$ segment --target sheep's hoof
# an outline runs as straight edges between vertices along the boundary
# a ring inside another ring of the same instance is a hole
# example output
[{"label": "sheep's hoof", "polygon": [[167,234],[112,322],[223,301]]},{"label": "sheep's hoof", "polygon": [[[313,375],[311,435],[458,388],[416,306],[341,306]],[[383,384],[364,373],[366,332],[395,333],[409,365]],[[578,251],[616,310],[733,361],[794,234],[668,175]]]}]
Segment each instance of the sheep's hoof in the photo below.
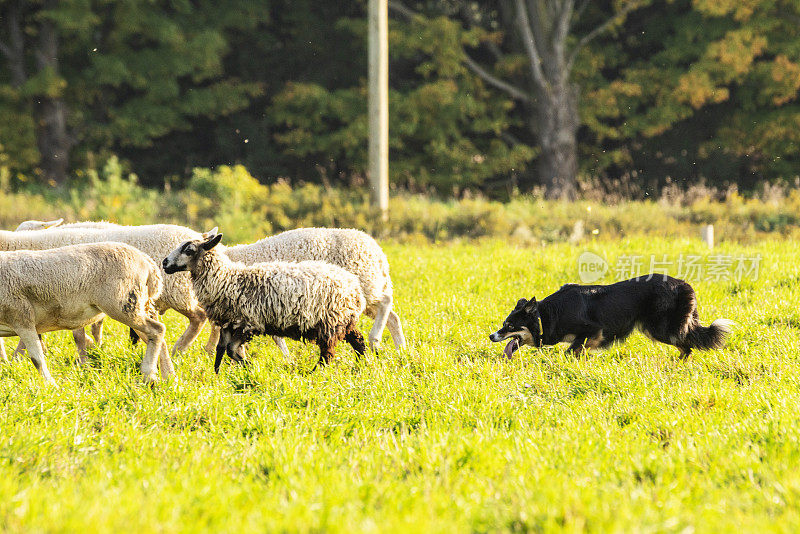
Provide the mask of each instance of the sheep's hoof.
[{"label": "sheep's hoof", "polygon": [[144,375],[144,382],[149,385],[157,383],[159,379],[157,370],[152,372]]}]

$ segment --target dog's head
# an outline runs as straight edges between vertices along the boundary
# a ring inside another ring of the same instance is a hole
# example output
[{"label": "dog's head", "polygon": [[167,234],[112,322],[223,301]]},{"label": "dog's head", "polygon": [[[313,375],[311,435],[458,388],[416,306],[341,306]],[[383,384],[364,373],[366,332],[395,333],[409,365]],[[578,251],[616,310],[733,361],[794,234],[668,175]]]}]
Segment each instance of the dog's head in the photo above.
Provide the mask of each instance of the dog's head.
[{"label": "dog's head", "polygon": [[514,309],[506,318],[501,328],[489,336],[492,342],[499,342],[510,338],[504,350],[505,356],[510,358],[521,345],[530,345],[539,348],[542,344],[543,328],[535,297],[529,300],[520,299]]},{"label": "dog's head", "polygon": [[216,233],[208,237],[187,241],[183,243],[174,250],[163,260],[162,265],[166,273],[170,274],[182,271],[189,271],[193,269],[199,259],[204,254],[218,244],[222,238],[222,234]]}]

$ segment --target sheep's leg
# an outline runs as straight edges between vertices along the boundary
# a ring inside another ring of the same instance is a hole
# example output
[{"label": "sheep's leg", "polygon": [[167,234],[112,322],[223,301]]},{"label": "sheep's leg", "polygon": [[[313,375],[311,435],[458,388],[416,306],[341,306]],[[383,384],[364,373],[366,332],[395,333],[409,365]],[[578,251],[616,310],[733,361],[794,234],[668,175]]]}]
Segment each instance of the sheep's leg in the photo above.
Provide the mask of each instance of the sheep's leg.
[{"label": "sheep's leg", "polygon": [[[24,342],[20,339],[17,346],[12,354],[11,359],[15,360],[23,357],[23,353],[27,350]],[[43,352],[47,352],[47,347],[41,335],[38,335],[38,339],[42,348]]]},{"label": "sheep's leg", "polygon": [[287,346],[284,338],[277,336],[272,336],[273,339],[287,362],[287,363],[291,363],[291,354]]},{"label": "sheep's leg", "polygon": [[0,359],[4,362],[8,362],[4,341],[1,337],[0,339]]},{"label": "sheep's leg", "polygon": [[[145,354],[141,366],[141,371],[146,381],[151,382],[158,380],[158,360],[163,360],[162,349],[165,344],[164,339],[166,328],[160,321],[148,317],[143,319],[144,324],[140,325],[133,324],[129,324],[144,335],[146,346]],[[168,372],[167,377],[171,376],[172,373]],[[171,359],[169,365],[171,368]]]},{"label": "sheep's leg", "polygon": [[171,359],[168,347],[162,337],[160,344],[159,355],[158,359],[162,378],[168,379],[175,375],[175,371],[173,363]]},{"label": "sheep's leg", "polygon": [[138,340],[143,338],[145,337],[143,333],[135,330],[133,328],[129,328],[129,333],[136,336],[138,343]]},{"label": "sheep's leg", "polygon": [[217,345],[216,349],[216,353],[214,365],[214,370],[215,374],[218,374],[221,363],[226,350],[226,344],[220,340]]},{"label": "sheep's leg", "polygon": [[327,365],[335,357],[335,347],[337,343],[337,339],[322,338],[317,340],[317,343],[320,349],[320,357],[314,369],[318,366],[322,365],[323,366]]},{"label": "sheep's leg", "polygon": [[13,361],[18,359],[22,357],[24,352],[26,351],[26,347],[23,341],[20,339],[17,346],[13,352],[11,356],[11,360]]},{"label": "sheep's leg", "polygon": [[87,348],[88,348],[92,345],[85,332],[84,328],[80,328],[72,331],[73,338],[78,350],[79,356],[78,360],[77,360],[79,364],[85,364],[87,360],[86,355]]},{"label": "sheep's leg", "polygon": [[218,374],[221,363],[231,337],[229,330],[222,330],[216,348],[216,355],[214,365],[214,370],[216,374]]},{"label": "sheep's leg", "polygon": [[[166,342],[162,340],[159,346],[157,360],[158,358],[158,365],[160,369],[162,378],[167,379],[175,375],[175,371],[173,363],[170,357],[169,351]],[[132,329],[129,331],[136,334],[139,339],[143,338],[146,336],[140,332],[136,332]]]},{"label": "sheep's leg", "polygon": [[228,356],[235,362],[239,364],[247,364],[245,346],[242,340],[243,339],[235,338],[227,344],[226,351]]},{"label": "sheep's leg", "polygon": [[238,355],[237,352],[241,345],[235,342],[230,342],[226,347],[226,353],[230,359],[236,363],[240,364],[244,363],[245,360]]},{"label": "sheep's leg", "polygon": [[216,346],[219,340],[220,334],[220,328],[215,325],[210,323],[210,334],[208,340],[205,345],[205,350],[210,354],[214,354]]},{"label": "sheep's leg", "polygon": [[381,300],[377,308],[373,325],[368,335],[370,346],[372,350],[378,350],[382,337],[383,331],[386,326],[388,317],[392,307],[393,299],[392,295],[384,295]]},{"label": "sheep's leg", "polygon": [[345,335],[345,341],[349,343],[353,348],[359,357],[363,357],[366,350],[366,346],[364,338],[360,331],[354,328]]},{"label": "sheep's leg", "polygon": [[184,332],[175,343],[172,351],[173,355],[186,350],[196,338],[200,332],[206,320],[206,316],[202,309],[199,307],[193,310],[179,311],[189,319],[189,324]]},{"label": "sheep's leg", "polygon": [[[167,342],[162,339],[158,346],[158,350],[156,358],[158,359],[158,366],[161,371],[161,377],[167,379],[175,376],[175,367],[172,363],[172,359],[169,355],[169,348],[167,348]],[[129,330],[134,333],[138,339],[147,339],[147,335],[141,332],[138,332],[132,328]]]},{"label": "sheep's leg", "polygon": [[29,356],[34,365],[48,384],[55,386],[55,382],[48,369],[40,339],[34,328],[19,328],[16,331],[19,336],[21,341],[27,348]]},{"label": "sheep's leg", "polygon": [[100,345],[102,342],[103,322],[103,318],[91,325],[91,333],[94,340],[95,344]]},{"label": "sheep's leg", "polygon": [[158,380],[158,368],[157,361],[160,357],[161,351],[164,344],[164,336],[166,329],[162,322],[143,314],[131,315],[121,310],[102,310],[110,317],[137,331],[146,344],[146,350],[140,368],[142,374],[146,382],[154,382]]},{"label": "sheep's leg", "polygon": [[[210,353],[214,353],[216,345],[217,345],[220,339],[220,328],[217,326],[212,324],[209,338],[205,346],[205,350]],[[246,360],[247,355],[246,350],[246,346],[243,340],[236,340],[236,346],[235,353],[238,358],[231,358],[240,363]]]},{"label": "sheep's leg", "polygon": [[401,349],[406,346],[406,339],[405,339],[399,316],[391,309],[388,316],[386,325],[391,335],[396,347]]}]

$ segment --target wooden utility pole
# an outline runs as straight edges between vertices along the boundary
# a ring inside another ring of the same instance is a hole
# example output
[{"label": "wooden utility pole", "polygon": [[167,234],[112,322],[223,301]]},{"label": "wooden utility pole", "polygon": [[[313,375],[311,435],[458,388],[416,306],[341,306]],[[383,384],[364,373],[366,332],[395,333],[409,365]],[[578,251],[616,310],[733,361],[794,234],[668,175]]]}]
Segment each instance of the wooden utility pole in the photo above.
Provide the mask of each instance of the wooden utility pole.
[{"label": "wooden utility pole", "polygon": [[389,120],[388,109],[388,0],[369,0],[368,18],[369,22],[368,54],[369,58],[369,102],[368,106],[369,120],[369,175],[372,192],[372,204],[381,211],[383,221],[388,219],[388,124]]}]

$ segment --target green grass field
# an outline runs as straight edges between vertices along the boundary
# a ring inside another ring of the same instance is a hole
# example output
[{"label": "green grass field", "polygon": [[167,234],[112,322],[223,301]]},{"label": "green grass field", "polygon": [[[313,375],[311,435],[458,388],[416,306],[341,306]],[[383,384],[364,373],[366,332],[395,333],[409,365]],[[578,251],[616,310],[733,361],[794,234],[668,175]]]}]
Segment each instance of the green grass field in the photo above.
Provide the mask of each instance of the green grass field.
[{"label": "green grass field", "polygon": [[[411,346],[398,353],[385,333],[386,349],[359,362],[344,344],[334,365],[311,373],[316,348],[290,341],[296,360],[287,365],[270,339],[259,339],[251,347],[252,367],[224,365],[218,377],[202,348],[208,332],[176,361],[178,379],[145,387],[137,371],[143,347],[131,348],[120,324],[107,325],[107,339],[86,368],[75,368],[71,336],[65,332],[47,335],[49,364],[60,389],[46,388],[28,360],[0,366],[0,429],[0,527],[6,531],[268,531],[436,531],[634,531],[641,532],[798,531],[800,524],[800,388],[798,337],[800,329],[800,245],[791,241],[767,241],[748,247],[723,243],[714,254],[762,256],[757,279],[695,281],[703,324],[723,316],[738,322],[727,348],[679,361],[676,350],[636,334],[627,343],[576,360],[564,354],[564,346],[536,350],[524,346],[511,361],[501,359],[502,347],[487,340],[520,297],[543,297],[567,282],[578,282],[577,257],[586,249],[610,259],[633,254],[709,254],[700,241],[641,238],[580,246],[513,247],[499,241],[436,245],[384,245],[392,266],[396,304]],[[170,312],[165,316],[170,343],[180,334],[186,320]]]}]

